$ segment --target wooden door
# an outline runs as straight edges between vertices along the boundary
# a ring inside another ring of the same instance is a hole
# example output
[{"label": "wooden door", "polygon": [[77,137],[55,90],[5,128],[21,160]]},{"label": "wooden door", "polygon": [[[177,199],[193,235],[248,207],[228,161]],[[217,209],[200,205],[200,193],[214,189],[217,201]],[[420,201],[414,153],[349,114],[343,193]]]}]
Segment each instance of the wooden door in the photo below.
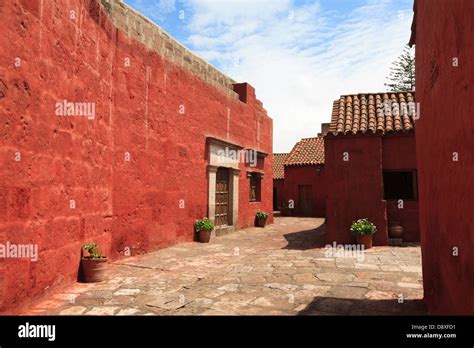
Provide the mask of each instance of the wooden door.
[{"label": "wooden door", "polygon": [[277,197],[277,188],[275,187],[273,187],[273,210],[276,211],[278,210]]},{"label": "wooden door", "polygon": [[218,168],[216,176],[216,183],[215,206],[215,226],[224,225],[229,225],[229,170],[226,168]]},{"label": "wooden door", "polygon": [[311,216],[313,213],[313,204],[312,189],[312,185],[298,185],[298,193],[299,211],[299,215],[302,216]]}]

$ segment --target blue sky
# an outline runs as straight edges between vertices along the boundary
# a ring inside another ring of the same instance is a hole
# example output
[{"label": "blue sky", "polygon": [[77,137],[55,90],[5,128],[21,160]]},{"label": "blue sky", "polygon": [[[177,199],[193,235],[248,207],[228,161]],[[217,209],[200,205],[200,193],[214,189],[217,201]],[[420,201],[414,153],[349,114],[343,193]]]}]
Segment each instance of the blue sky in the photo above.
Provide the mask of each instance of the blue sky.
[{"label": "blue sky", "polygon": [[179,41],[235,80],[252,84],[274,122],[274,152],[289,152],[295,143],[302,138],[315,136],[320,130],[320,124],[330,120],[332,102],[342,94],[386,91],[385,84],[392,61],[398,56],[409,39],[412,14],[413,0],[125,0],[125,2],[147,16]]}]

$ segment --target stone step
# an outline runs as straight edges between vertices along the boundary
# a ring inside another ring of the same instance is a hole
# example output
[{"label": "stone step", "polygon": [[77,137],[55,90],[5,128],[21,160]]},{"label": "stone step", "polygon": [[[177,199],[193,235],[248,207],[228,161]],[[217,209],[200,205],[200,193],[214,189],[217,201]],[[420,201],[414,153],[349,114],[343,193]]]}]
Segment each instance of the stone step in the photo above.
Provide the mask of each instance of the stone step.
[{"label": "stone step", "polygon": [[226,235],[235,231],[234,226],[229,226],[225,225],[227,226],[221,226],[215,227],[215,228],[211,235],[211,238],[215,236],[217,237],[220,236]]}]

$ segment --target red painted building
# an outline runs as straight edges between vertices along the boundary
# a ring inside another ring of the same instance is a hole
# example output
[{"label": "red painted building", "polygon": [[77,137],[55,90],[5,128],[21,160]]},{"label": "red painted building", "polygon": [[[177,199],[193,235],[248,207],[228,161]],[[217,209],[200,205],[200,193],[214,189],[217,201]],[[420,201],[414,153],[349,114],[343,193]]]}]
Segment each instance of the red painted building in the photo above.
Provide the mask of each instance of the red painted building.
[{"label": "red painted building", "polygon": [[352,222],[360,218],[367,218],[375,224],[378,230],[373,239],[375,245],[388,245],[388,223],[400,224],[404,228],[403,242],[419,241],[417,177],[414,128],[413,117],[417,115],[414,106],[414,93],[394,93],[362,94],[342,96],[333,105],[332,119],[329,133],[324,137],[325,149],[325,175],[327,182],[326,220],[327,242],[352,243],[353,239],[349,230]]},{"label": "red painted building", "polygon": [[474,187],[472,182],[474,177],[474,64],[473,60],[474,54],[474,2],[458,0],[416,0],[415,5],[415,15],[413,23],[411,44],[416,44],[416,76],[417,100],[420,104],[420,116],[416,123],[416,128],[420,208],[420,218],[424,296],[430,314],[441,314],[474,315]]},{"label": "red painted building", "polygon": [[76,281],[82,244],[91,240],[99,244],[112,259],[132,255],[194,239],[194,220],[209,215],[218,225],[218,234],[253,225],[256,210],[272,211],[272,155],[272,122],[249,84],[238,84],[192,53],[143,16],[119,1],[77,0],[13,0],[0,2],[0,149],[0,244],[38,245],[38,259],[16,258],[0,258],[0,310],[11,310],[30,300]]},{"label": "red painted building", "polygon": [[325,208],[326,194],[325,181],[324,158],[324,142],[322,137],[302,138],[293,148],[284,162],[284,192],[285,201],[290,209],[291,215],[298,216],[313,216],[321,217],[325,216]]}]

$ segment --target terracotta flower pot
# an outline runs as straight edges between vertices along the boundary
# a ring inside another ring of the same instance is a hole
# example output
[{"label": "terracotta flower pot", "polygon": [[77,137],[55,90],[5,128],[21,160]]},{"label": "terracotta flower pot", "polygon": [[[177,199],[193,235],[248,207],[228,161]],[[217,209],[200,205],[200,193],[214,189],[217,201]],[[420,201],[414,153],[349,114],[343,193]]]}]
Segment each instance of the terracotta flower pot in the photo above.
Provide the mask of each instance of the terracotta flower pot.
[{"label": "terracotta flower pot", "polygon": [[256,219],[256,223],[257,227],[265,227],[267,219],[267,217],[263,218],[258,218]]},{"label": "terracotta flower pot", "polygon": [[198,232],[199,241],[202,243],[208,243],[210,241],[211,233],[213,231],[206,230],[202,230]]},{"label": "terracotta flower pot", "polygon": [[93,282],[100,282],[104,280],[106,265],[109,259],[106,257],[98,259],[93,259],[86,257],[82,257],[82,269],[84,280],[86,283]]},{"label": "terracotta flower pot", "polygon": [[364,249],[370,249],[372,246],[372,235],[358,235],[356,238],[358,244],[364,245]]},{"label": "terracotta flower pot", "polygon": [[388,230],[389,234],[389,238],[402,238],[403,234],[403,227],[398,224],[393,224],[389,226]]}]

